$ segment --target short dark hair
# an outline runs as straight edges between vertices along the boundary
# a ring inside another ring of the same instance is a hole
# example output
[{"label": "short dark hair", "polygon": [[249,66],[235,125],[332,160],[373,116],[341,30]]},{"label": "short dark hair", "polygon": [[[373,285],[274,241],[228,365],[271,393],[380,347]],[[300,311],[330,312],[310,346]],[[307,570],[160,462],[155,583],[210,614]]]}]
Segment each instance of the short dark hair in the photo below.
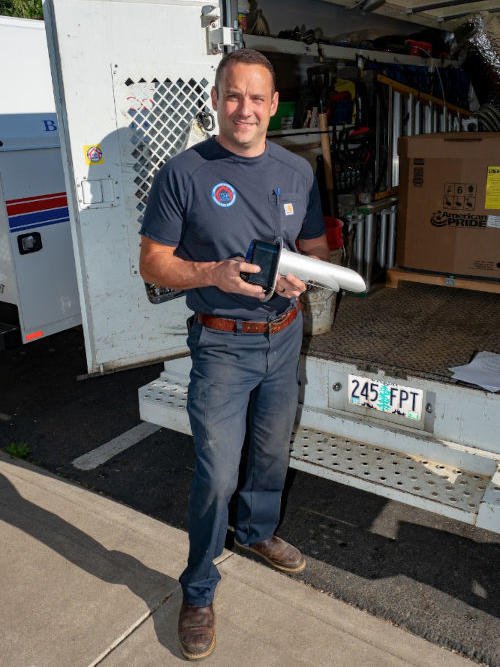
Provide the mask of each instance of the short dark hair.
[{"label": "short dark hair", "polygon": [[273,87],[273,93],[276,88],[276,77],[274,68],[269,59],[260,52],[256,50],[247,48],[243,48],[226,54],[219,63],[216,71],[215,80],[215,87],[217,91],[224,71],[231,63],[242,63],[247,64],[260,65],[267,69],[271,75]]}]

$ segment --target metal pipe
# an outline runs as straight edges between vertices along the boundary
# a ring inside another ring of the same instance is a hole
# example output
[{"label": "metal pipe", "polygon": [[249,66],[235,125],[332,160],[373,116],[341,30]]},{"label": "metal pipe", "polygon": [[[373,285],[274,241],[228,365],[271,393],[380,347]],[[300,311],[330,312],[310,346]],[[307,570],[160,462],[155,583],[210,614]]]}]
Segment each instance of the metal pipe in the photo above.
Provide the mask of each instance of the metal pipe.
[{"label": "metal pipe", "polygon": [[360,9],[363,13],[366,12],[371,12],[377,9],[384,4],[385,4],[385,0],[360,0],[356,6],[356,9]]},{"label": "metal pipe", "polygon": [[421,134],[421,105],[420,100],[417,100],[415,104],[415,122],[414,127],[416,136]]},{"label": "metal pipe", "polygon": [[369,291],[371,285],[373,270],[374,248],[374,213],[370,213],[365,216],[364,224],[365,230],[365,247],[364,251],[365,267],[364,277],[367,291]]},{"label": "metal pipe", "polygon": [[392,130],[393,124],[394,110],[394,106],[393,101],[394,95],[392,90],[389,86],[387,89],[388,93],[388,109],[387,132],[387,170],[386,179],[387,187],[390,188],[392,184],[392,166],[390,156],[392,156],[393,150],[392,144],[393,136]]},{"label": "metal pipe", "polygon": [[389,218],[389,212],[387,209],[380,212],[380,232],[378,244],[378,262],[380,267],[385,267],[386,264],[387,248],[388,222]]},{"label": "metal pipe", "polygon": [[454,114],[450,112],[448,112],[447,115],[447,130],[448,132],[452,132],[453,130],[454,118]]},{"label": "metal pipe", "polygon": [[348,216],[349,226],[349,232],[352,226],[354,229],[354,250],[355,268],[359,273],[363,274],[364,246],[364,217],[361,215]]},{"label": "metal pipe", "polygon": [[397,203],[391,207],[389,217],[389,225],[387,249],[387,260],[385,268],[392,268],[395,264],[396,233],[396,225]]},{"label": "metal pipe", "polygon": [[379,176],[380,162],[381,140],[380,132],[381,122],[380,116],[381,114],[380,96],[376,94],[376,109],[375,113],[376,119],[375,144],[374,171],[376,175],[376,180]]},{"label": "metal pipe", "polygon": [[[451,15],[445,15],[437,17],[437,21],[440,23],[453,20],[471,14],[471,9],[466,11],[462,12]],[[482,11],[486,11],[489,13],[496,13],[500,12],[500,8],[491,8]],[[482,0],[471,0],[477,2]],[[476,10],[479,11],[481,10]]]},{"label": "metal pipe", "polygon": [[447,120],[446,107],[443,107],[443,108],[439,116],[439,122],[440,130],[438,131],[443,132],[443,133],[447,131]]},{"label": "metal pipe", "polygon": [[414,132],[414,109],[415,103],[413,94],[406,97],[406,112],[407,116],[406,121],[406,136],[413,136]]},{"label": "metal pipe", "polygon": [[432,117],[432,103],[430,103],[424,106],[424,133],[429,135],[432,131],[431,121]]},{"label": "metal pipe", "polygon": [[[436,2],[419,5],[417,7],[407,8],[405,11],[406,14],[413,14],[425,11],[459,5],[465,3],[455,0],[441,0],[438,2]],[[477,3],[483,0],[467,0],[467,4],[472,4]]]},{"label": "metal pipe", "polygon": [[391,183],[392,187],[396,187],[399,183],[399,159],[397,149],[398,140],[401,135],[401,94],[395,90],[394,95],[394,105],[393,110],[394,110],[392,134],[392,172]]}]

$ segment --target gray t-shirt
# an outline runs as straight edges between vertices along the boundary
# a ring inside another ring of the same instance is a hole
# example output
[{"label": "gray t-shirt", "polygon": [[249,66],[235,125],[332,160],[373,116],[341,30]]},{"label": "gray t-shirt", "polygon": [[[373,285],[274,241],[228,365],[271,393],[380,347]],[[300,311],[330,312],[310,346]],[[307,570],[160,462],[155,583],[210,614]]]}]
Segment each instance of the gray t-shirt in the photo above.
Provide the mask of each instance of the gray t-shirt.
[{"label": "gray t-shirt", "polygon": [[[307,239],[315,238],[325,233],[318,188],[311,166],[303,159],[275,144],[267,142],[265,152],[258,157],[247,158],[231,153],[211,138],[172,158],[157,173],[150,192],[142,228],[140,233],[160,243],[176,247],[176,256],[193,261],[217,261],[233,257],[244,257],[252,239],[268,241],[281,237],[285,246],[294,251],[296,238]],[[225,293],[214,286],[187,290],[187,306],[195,312],[249,320],[266,320],[274,317],[289,307],[289,300],[275,295],[266,304],[255,298],[233,293]]]}]

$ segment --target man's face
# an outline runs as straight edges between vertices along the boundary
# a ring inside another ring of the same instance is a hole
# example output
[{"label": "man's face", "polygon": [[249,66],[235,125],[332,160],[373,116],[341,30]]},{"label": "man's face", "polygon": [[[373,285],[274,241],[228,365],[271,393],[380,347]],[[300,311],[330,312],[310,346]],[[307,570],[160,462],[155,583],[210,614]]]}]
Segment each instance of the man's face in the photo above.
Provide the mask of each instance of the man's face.
[{"label": "man's face", "polygon": [[265,148],[265,139],[270,117],[276,113],[278,102],[278,93],[273,90],[273,83],[271,73],[262,65],[241,63],[235,62],[228,65],[223,71],[218,92],[214,87],[211,94],[213,107],[217,112],[219,127],[219,141],[225,148],[237,154],[249,157],[256,156],[262,153]]}]

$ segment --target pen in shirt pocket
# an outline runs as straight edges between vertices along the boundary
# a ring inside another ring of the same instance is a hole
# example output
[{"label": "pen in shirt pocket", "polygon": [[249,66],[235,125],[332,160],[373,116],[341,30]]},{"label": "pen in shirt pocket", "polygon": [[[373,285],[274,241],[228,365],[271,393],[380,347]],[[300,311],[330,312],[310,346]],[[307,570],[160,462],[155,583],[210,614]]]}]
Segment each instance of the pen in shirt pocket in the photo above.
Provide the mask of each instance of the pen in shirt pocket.
[{"label": "pen in shirt pocket", "polygon": [[279,206],[280,201],[280,197],[281,191],[279,186],[278,186],[274,188],[273,193],[275,197],[275,200],[276,206]]}]

